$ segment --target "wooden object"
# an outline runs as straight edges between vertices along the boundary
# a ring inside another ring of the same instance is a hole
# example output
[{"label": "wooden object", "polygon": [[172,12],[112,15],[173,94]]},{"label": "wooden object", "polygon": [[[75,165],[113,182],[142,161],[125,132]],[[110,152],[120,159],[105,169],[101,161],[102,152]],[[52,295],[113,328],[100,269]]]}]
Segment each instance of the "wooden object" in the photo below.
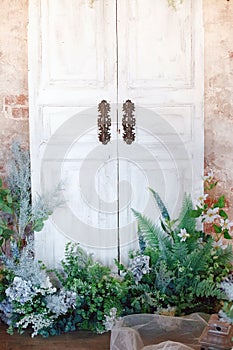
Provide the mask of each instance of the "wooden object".
[{"label": "wooden object", "polygon": [[232,341],[233,333],[233,329],[231,325],[231,324],[223,322],[220,321],[218,316],[219,315],[215,314],[211,316],[207,326],[205,328],[201,336],[199,341],[201,345],[201,349],[207,350],[210,349],[232,349],[233,345]]}]

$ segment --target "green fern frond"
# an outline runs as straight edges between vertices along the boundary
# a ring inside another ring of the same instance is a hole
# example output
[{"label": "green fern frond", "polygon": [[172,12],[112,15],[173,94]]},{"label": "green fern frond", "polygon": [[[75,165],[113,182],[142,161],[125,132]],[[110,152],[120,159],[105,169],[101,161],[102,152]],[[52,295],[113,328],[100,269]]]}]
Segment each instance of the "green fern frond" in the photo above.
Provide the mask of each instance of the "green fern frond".
[{"label": "green fern frond", "polygon": [[154,189],[149,188],[149,189],[153,195],[154,199],[155,199],[157,204],[159,208],[163,218],[165,219],[163,220],[167,220],[170,221],[170,216],[167,209],[158,193],[153,190]]},{"label": "green fern frond", "polygon": [[179,241],[181,242],[175,242],[172,248],[172,252],[171,250],[172,256],[172,260],[177,263],[177,262],[181,262],[182,263],[184,261],[188,254],[188,250],[187,245],[183,242]]},{"label": "green fern frond", "polygon": [[152,220],[143,215],[137,211],[133,209],[132,210],[133,212],[138,221],[139,228],[140,232],[143,236],[147,244],[151,247],[158,248],[162,251],[167,248],[171,246],[171,243],[169,237],[165,235],[165,234],[161,229],[161,228],[153,223]]},{"label": "green fern frond", "polygon": [[224,294],[224,293],[216,283],[213,282],[208,280],[203,280],[201,281],[196,283],[194,287],[195,289],[195,293],[197,297],[203,297],[207,298],[210,297],[214,297],[218,299],[223,299],[225,295]]},{"label": "green fern frond", "polygon": [[210,240],[204,244],[202,248],[198,247],[192,251],[189,252],[185,258],[185,265],[188,266],[193,271],[197,274],[201,272],[205,273],[208,268],[209,264],[209,257],[211,256],[212,244],[212,240]]},{"label": "green fern frond", "polygon": [[218,258],[218,262],[223,265],[228,265],[226,264],[232,263],[233,259],[233,255],[232,246],[230,243],[225,249],[219,249],[217,250]]},{"label": "green fern frond", "polygon": [[181,210],[179,217],[179,222],[178,229],[182,229],[184,228],[186,229],[188,233],[192,233],[195,231],[196,225],[196,219],[192,217],[191,216],[190,214],[193,209],[193,205],[192,200],[190,195],[185,194]]},{"label": "green fern frond", "polygon": [[156,227],[152,221],[152,220],[143,215],[139,212],[133,209],[132,210],[133,212],[138,221],[139,229],[140,233],[142,234],[146,241],[150,243],[150,245],[154,247],[158,247],[159,243]]}]

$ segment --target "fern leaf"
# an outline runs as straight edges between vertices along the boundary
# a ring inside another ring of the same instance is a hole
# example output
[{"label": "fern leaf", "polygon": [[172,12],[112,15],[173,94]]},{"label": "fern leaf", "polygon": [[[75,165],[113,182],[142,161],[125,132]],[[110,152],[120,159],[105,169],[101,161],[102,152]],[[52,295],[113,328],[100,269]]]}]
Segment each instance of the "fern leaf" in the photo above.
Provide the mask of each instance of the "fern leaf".
[{"label": "fern leaf", "polygon": [[192,217],[191,216],[190,214],[193,209],[193,205],[192,200],[190,195],[185,194],[181,210],[179,217],[179,222],[178,229],[182,229],[185,228],[188,233],[192,233],[195,231],[196,225],[196,219]]},{"label": "fern leaf", "polygon": [[224,297],[224,293],[214,282],[207,280],[203,280],[201,281],[196,283],[195,287],[194,285],[195,291],[195,293],[197,297],[204,297],[206,298],[211,297],[215,297],[218,299],[223,299]]},{"label": "fern leaf", "polygon": [[170,217],[167,209],[158,193],[153,190],[154,189],[149,188],[149,189],[153,195],[154,199],[155,199],[158,206],[161,212],[163,218],[166,220],[170,221]]},{"label": "fern leaf", "polygon": [[227,265],[228,263],[232,263],[233,259],[233,255],[232,246],[230,243],[225,249],[219,249],[217,250],[218,258],[218,262],[223,265]]},{"label": "fern leaf", "polygon": [[158,236],[158,232],[159,228],[156,227],[152,221],[152,220],[143,215],[137,211],[133,209],[132,210],[133,212],[138,221],[139,228],[140,234],[142,234],[145,239],[150,245],[154,247],[158,247],[159,243]]},{"label": "fern leaf", "polygon": [[172,248],[172,259],[177,265],[177,261],[178,262],[184,263],[183,262],[186,258],[188,254],[188,250],[187,245],[183,242],[179,241],[181,242],[175,242]]}]

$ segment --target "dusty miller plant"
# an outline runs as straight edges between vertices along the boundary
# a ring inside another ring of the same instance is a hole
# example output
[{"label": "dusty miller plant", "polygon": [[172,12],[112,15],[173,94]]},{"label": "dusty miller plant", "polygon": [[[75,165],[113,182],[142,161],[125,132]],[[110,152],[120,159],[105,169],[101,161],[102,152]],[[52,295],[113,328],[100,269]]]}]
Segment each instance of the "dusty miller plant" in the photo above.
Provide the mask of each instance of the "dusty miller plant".
[{"label": "dusty miller plant", "polygon": [[22,334],[26,328],[32,329],[32,337],[38,334],[45,336],[49,335],[53,329],[54,335],[59,330],[58,323],[61,317],[68,316],[73,313],[76,303],[76,293],[68,290],[58,289],[52,285],[50,278],[46,271],[40,263],[34,259],[33,243],[32,241],[20,251],[15,243],[12,247],[12,252],[11,256],[3,256],[4,266],[4,281],[5,289],[0,291],[0,318],[9,325],[8,331],[11,335],[15,328]]},{"label": "dusty miller plant", "polygon": [[0,214],[1,218],[0,223],[0,244],[2,252],[3,250],[3,244],[13,238],[20,244],[34,231],[40,231],[43,227],[44,223],[56,208],[62,204],[60,197],[62,185],[58,184],[53,191],[41,195],[37,193],[32,203],[31,192],[31,183],[30,160],[29,151],[22,148],[19,142],[13,142],[11,150],[11,156],[8,162],[7,171],[8,175],[6,180],[7,184],[7,188],[2,187],[2,181],[0,184]]}]

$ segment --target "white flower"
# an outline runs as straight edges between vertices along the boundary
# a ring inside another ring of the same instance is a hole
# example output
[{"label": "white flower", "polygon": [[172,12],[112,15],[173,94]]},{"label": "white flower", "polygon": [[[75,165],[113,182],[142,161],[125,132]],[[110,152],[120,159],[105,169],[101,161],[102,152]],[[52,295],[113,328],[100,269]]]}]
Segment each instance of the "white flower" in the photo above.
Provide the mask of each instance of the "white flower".
[{"label": "white flower", "polygon": [[203,206],[205,201],[208,196],[208,194],[205,194],[203,195],[199,197],[198,196],[198,201],[197,206],[201,207],[202,206]]},{"label": "white flower", "polygon": [[178,236],[181,237],[181,242],[187,241],[186,240],[189,236],[190,238],[190,234],[188,233],[187,232],[185,228],[184,229],[180,229],[180,234],[179,232]]},{"label": "white flower", "polygon": [[218,213],[219,212],[219,208],[218,207],[216,208],[209,208],[206,213],[202,216],[204,220],[203,221],[207,223],[213,223],[215,219],[219,218],[220,217]]},{"label": "white flower", "polygon": [[210,170],[207,175],[203,177],[204,181],[209,181],[209,182],[213,180],[214,174],[213,175],[213,170]]},{"label": "white flower", "polygon": [[228,230],[233,226],[233,222],[229,222],[229,219],[225,219],[224,221],[224,219],[220,219],[220,224],[223,229],[228,229]]},{"label": "white flower", "polygon": [[222,248],[223,250],[227,248],[228,245],[224,244],[223,243],[222,238],[217,241],[214,241],[212,245],[215,249]]}]

